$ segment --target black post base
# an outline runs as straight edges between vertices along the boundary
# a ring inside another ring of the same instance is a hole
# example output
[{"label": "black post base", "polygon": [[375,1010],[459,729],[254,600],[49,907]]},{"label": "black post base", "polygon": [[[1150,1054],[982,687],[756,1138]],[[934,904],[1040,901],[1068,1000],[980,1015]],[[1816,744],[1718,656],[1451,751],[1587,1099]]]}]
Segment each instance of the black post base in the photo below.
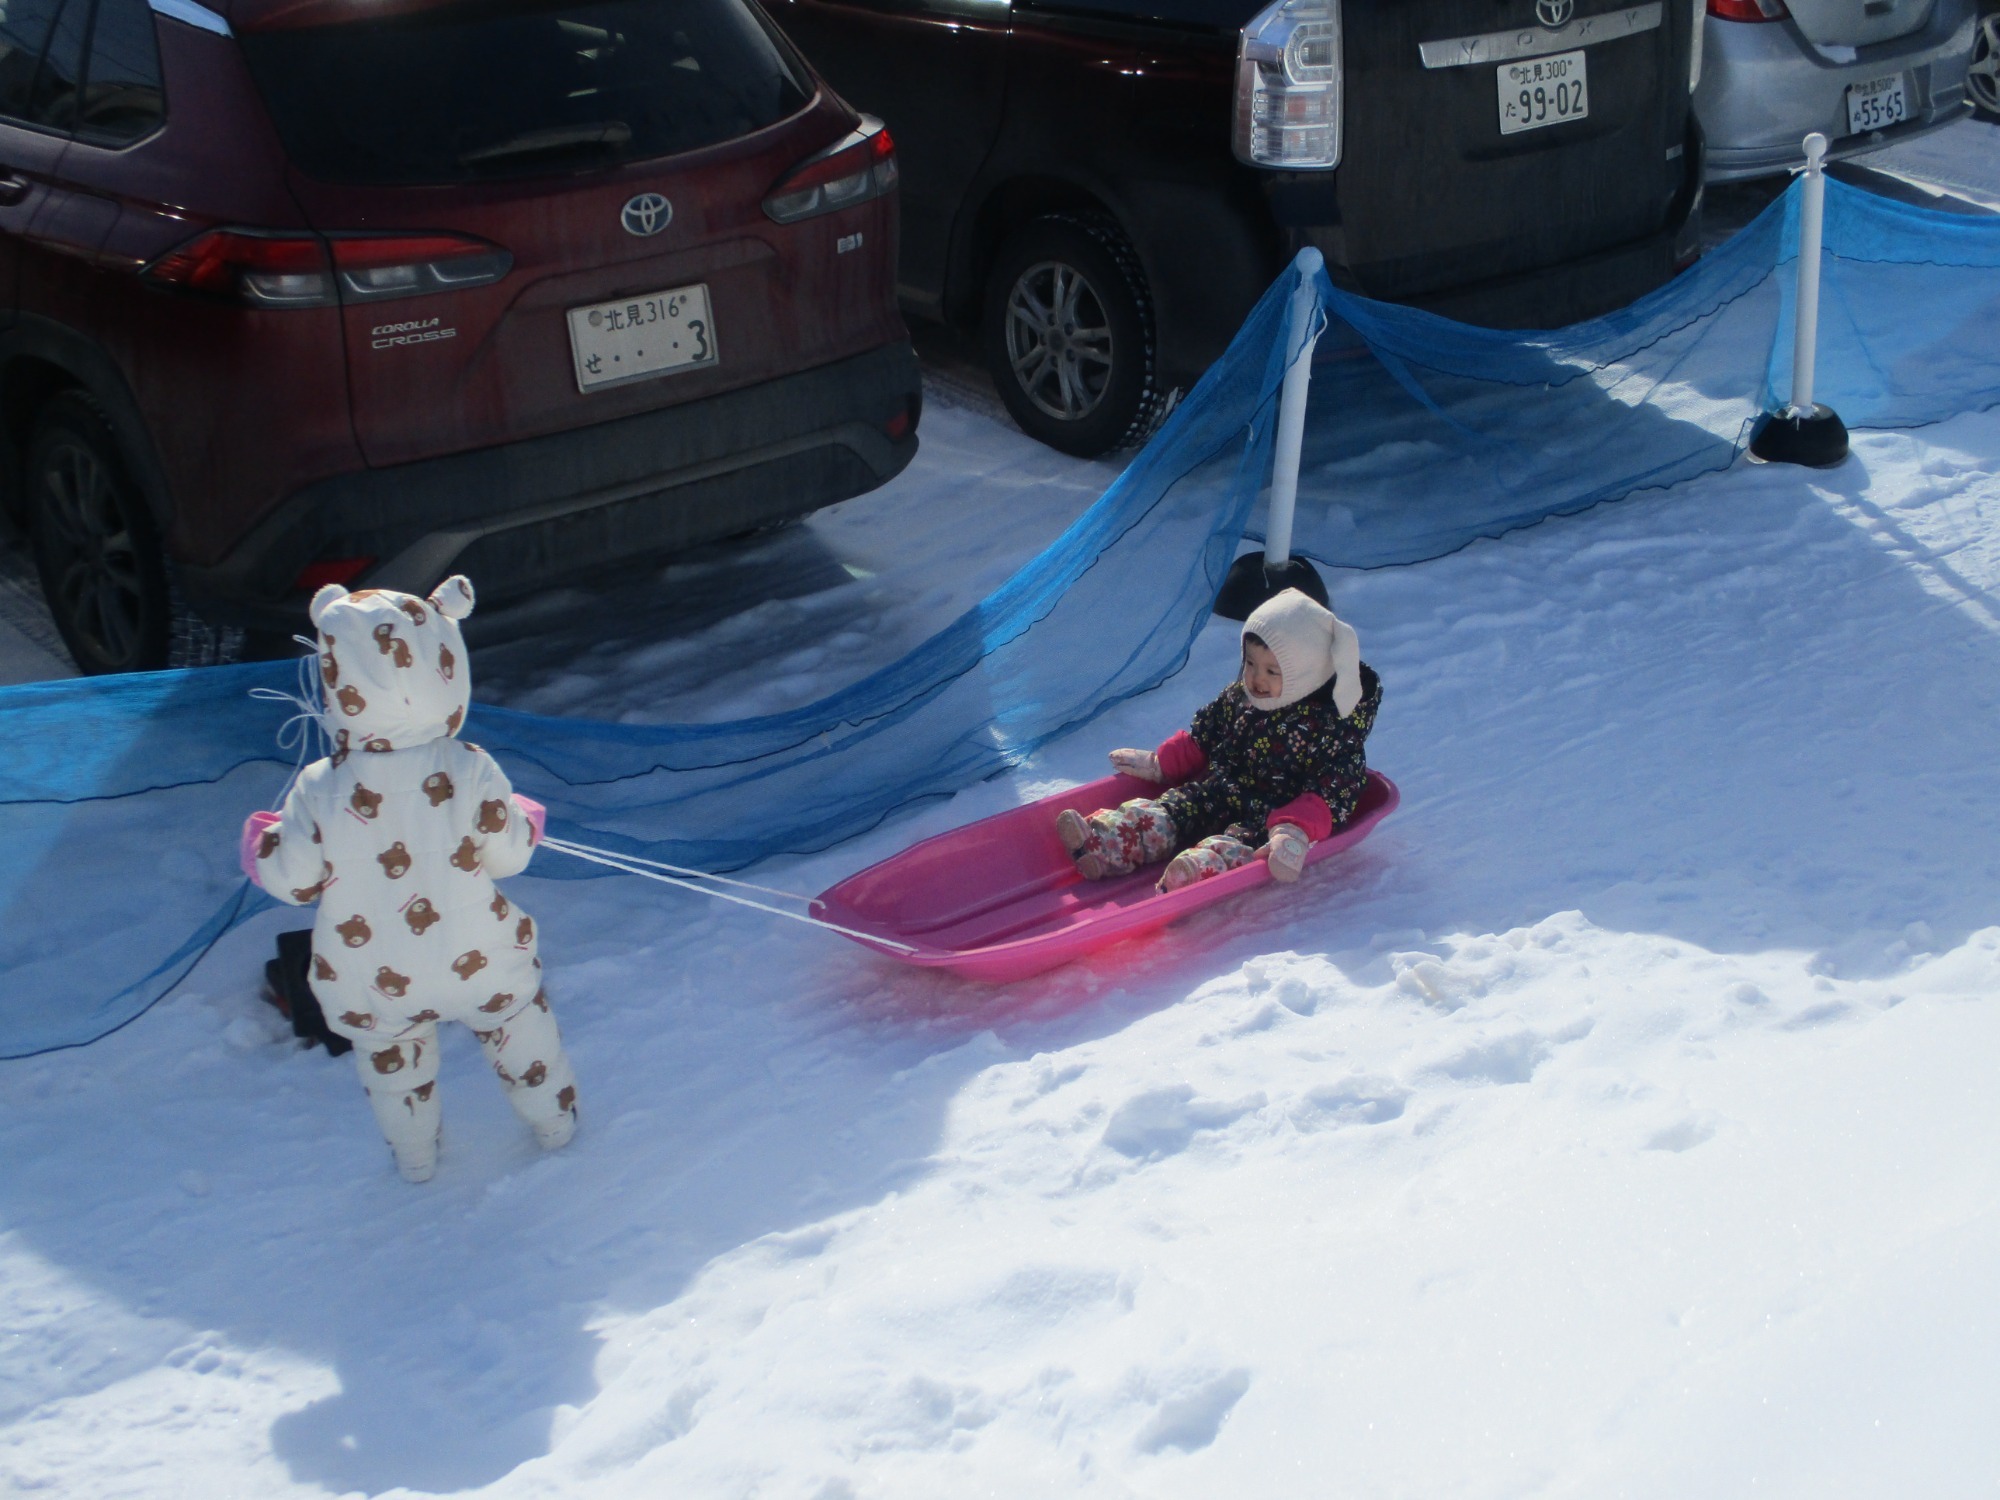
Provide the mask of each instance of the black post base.
[{"label": "black post base", "polygon": [[1225,619],[1245,620],[1256,608],[1285,589],[1296,588],[1319,604],[1331,608],[1326,585],[1311,564],[1296,556],[1275,567],[1266,567],[1264,552],[1258,551],[1239,556],[1231,566],[1214,604],[1214,614]]},{"label": "black post base", "polygon": [[1766,462],[1786,463],[1817,468],[1831,468],[1843,462],[1850,452],[1848,432],[1839,416],[1826,406],[1815,404],[1810,414],[1798,415],[1788,411],[1763,415],[1753,435],[1750,450],[1755,457]]}]

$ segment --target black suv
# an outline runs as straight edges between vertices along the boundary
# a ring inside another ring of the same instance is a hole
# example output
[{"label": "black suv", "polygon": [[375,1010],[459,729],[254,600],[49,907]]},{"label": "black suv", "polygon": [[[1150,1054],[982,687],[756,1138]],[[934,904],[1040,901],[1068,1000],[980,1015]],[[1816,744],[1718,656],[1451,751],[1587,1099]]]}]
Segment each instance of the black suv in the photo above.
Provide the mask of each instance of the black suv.
[{"label": "black suv", "polygon": [[978,334],[1001,395],[1024,430],[1065,451],[1093,455],[1142,435],[1168,398],[1217,356],[1258,294],[1299,247],[1317,245],[1339,284],[1492,326],[1555,326],[1612,309],[1666,280],[1698,253],[1702,146],[1690,102],[1702,0],[1604,6],[1601,0],[1284,0],[1259,10],[1259,0],[772,0],[771,12],[845,98],[885,119],[897,139],[904,176],[900,290],[906,310]]}]

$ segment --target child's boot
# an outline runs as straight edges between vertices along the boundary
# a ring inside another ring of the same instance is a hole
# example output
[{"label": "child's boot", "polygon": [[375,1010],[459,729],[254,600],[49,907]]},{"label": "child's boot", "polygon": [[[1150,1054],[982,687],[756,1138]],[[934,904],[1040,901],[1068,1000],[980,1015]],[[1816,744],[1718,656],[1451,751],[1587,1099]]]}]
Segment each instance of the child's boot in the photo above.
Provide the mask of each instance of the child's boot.
[{"label": "child's boot", "polygon": [[439,1138],[435,1135],[424,1141],[407,1143],[391,1142],[398,1170],[405,1181],[419,1184],[429,1181],[434,1174],[438,1155]]},{"label": "child's boot", "polygon": [[1162,892],[1171,892],[1227,872],[1250,862],[1256,854],[1248,845],[1226,835],[1215,835],[1177,854],[1164,871],[1157,888]]}]

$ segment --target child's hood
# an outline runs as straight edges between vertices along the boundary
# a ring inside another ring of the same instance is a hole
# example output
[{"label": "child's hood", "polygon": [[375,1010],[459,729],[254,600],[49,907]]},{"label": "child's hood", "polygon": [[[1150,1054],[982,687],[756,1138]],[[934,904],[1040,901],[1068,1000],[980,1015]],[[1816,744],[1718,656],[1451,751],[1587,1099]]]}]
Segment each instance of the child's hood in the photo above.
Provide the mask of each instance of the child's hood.
[{"label": "child's hood", "polygon": [[473,586],[460,574],[441,583],[427,600],[391,590],[365,589],[352,593],[338,585],[324,586],[313,598],[308,612],[318,632],[323,696],[321,719],[331,740],[344,748],[375,751],[409,749],[459,732],[468,706],[470,687],[466,653],[458,621],[471,613],[474,602]]},{"label": "child's hood", "polygon": [[1297,589],[1285,589],[1263,604],[1246,619],[1242,633],[1260,638],[1278,661],[1282,690],[1276,699],[1262,700],[1246,697],[1253,707],[1270,713],[1304,699],[1331,680],[1335,710],[1343,718],[1353,712],[1362,695],[1359,636],[1350,625]]}]

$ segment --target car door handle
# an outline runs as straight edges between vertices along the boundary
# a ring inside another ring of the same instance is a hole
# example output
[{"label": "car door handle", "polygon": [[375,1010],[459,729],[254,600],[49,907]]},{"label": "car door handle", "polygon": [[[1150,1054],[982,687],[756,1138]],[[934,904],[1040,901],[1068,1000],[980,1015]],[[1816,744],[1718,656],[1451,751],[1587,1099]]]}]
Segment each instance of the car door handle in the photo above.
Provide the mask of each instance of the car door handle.
[{"label": "car door handle", "polygon": [[8,207],[18,205],[27,195],[30,189],[30,182],[0,167],[0,207]]}]

